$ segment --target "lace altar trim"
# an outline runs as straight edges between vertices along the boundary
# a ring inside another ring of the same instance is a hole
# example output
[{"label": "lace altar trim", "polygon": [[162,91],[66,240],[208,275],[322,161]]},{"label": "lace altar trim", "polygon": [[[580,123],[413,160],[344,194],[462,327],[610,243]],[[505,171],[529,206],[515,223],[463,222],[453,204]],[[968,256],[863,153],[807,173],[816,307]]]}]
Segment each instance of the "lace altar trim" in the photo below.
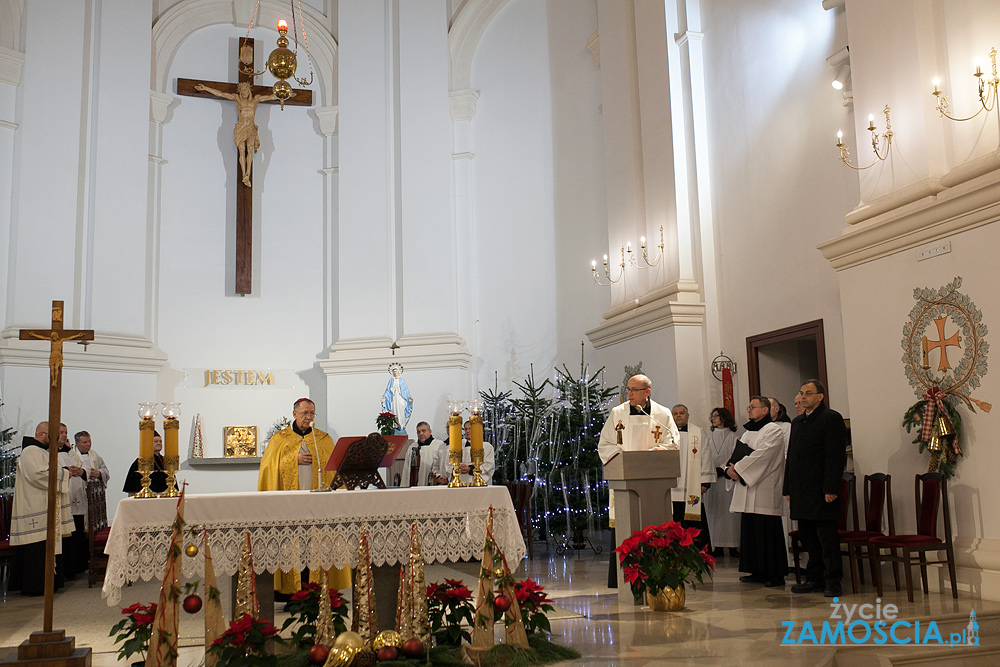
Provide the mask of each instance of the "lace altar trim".
[{"label": "lace altar trim", "polygon": [[[382,514],[284,523],[260,521],[213,522],[207,528],[216,576],[230,576],[236,573],[246,532],[250,533],[254,564],[256,572],[356,566],[361,523],[367,524],[372,566],[407,563],[411,523],[417,521],[425,563],[454,561],[481,557],[489,508],[462,511],[460,516],[454,512],[418,514],[396,519]],[[154,579],[163,577],[171,532],[168,526],[134,526],[126,538],[108,544],[109,561],[102,593],[110,606],[119,606],[122,588],[129,581]],[[494,537],[512,564],[520,561],[526,553],[515,514],[506,508],[494,509]],[[201,579],[204,571],[204,556],[202,551],[195,557],[182,556],[182,573],[186,580]]]}]

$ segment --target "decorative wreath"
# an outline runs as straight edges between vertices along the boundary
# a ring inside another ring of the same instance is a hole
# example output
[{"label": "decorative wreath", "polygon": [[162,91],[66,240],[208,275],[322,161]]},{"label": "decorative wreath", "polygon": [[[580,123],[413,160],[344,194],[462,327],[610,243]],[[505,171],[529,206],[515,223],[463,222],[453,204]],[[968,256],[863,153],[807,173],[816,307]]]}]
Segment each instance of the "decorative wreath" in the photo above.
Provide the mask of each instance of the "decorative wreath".
[{"label": "decorative wreath", "polygon": [[[913,442],[919,446],[919,452],[932,451],[928,471],[939,471],[951,477],[958,457],[964,455],[959,444],[961,432],[961,417],[955,405],[960,401],[974,412],[977,407],[988,413],[992,405],[971,397],[972,391],[980,386],[982,377],[988,372],[987,359],[990,344],[984,339],[988,332],[982,313],[968,296],[958,291],[963,279],[957,276],[952,282],[938,289],[916,288],[913,293],[915,304],[903,329],[904,373],[920,400],[904,413],[903,424],[907,431],[919,426],[917,437]],[[963,354],[953,368],[948,357],[948,347],[958,347]],[[937,349],[939,355],[937,368],[932,370],[929,360],[930,351]],[[946,338],[949,321],[959,329]],[[938,340],[928,340],[928,333],[938,336]]]}]

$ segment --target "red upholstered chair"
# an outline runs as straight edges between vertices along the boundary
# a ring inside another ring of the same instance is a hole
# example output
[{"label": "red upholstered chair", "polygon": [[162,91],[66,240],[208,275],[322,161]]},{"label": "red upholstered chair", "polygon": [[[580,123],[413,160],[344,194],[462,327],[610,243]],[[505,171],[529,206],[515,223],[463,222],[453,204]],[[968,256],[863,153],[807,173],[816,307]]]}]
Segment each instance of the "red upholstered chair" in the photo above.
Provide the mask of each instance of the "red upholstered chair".
[{"label": "red upholstered chair", "polygon": [[[917,563],[920,567],[924,594],[929,592],[927,573],[927,564],[948,564],[953,599],[957,597],[956,574],[946,477],[940,473],[927,473],[915,475],[915,502],[917,530],[916,534],[892,534],[871,539],[869,552],[879,597],[883,592],[880,564],[884,561],[903,564],[908,600],[913,603],[912,560],[911,554],[917,554]],[[942,552],[946,553],[944,559],[927,560],[926,552]],[[938,514],[943,514],[944,526],[944,538],[938,537]],[[882,549],[891,549],[889,554],[882,553]],[[897,548],[902,552],[901,556],[896,554]]]},{"label": "red upholstered chair", "polygon": [[531,504],[530,500],[533,488],[532,482],[520,481],[505,484],[511,496],[520,530],[524,533],[529,559],[533,559],[533,545]]},{"label": "red upholstered chair", "polygon": [[104,552],[108,537],[109,529],[107,517],[105,488],[102,480],[92,480],[87,482],[86,487],[88,510],[87,532],[88,536],[89,560],[88,587],[92,587],[95,583],[102,583],[108,562],[108,557]]},{"label": "red upholstered chair", "polygon": [[[861,561],[862,549],[866,550],[866,558],[871,548],[869,542],[872,538],[886,535],[883,519],[887,515],[887,532],[892,535],[895,531],[891,487],[891,475],[884,473],[865,475],[863,492],[865,525],[863,530],[845,531],[840,534],[841,543],[846,545],[850,563],[853,591],[857,592],[859,575],[861,584],[865,583]],[[893,562],[893,571],[897,591],[899,588],[899,578],[898,563]]]},{"label": "red upholstered chair", "polygon": [[[848,517],[853,520],[853,526],[856,531],[859,524],[856,497],[856,478],[853,473],[845,472],[842,477],[838,497],[840,504],[840,517],[838,521],[838,534],[842,535],[848,532]],[[793,530],[788,533],[791,538],[796,583],[801,583],[801,575],[800,562],[801,546],[798,530]],[[855,594],[857,589],[855,585]]]}]

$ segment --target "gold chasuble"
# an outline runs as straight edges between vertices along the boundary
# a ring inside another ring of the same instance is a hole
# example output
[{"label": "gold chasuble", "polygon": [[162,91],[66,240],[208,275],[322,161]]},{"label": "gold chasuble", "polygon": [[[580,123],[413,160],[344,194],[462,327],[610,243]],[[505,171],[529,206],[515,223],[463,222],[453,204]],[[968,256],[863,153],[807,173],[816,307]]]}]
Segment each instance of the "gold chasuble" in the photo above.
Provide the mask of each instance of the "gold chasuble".
[{"label": "gold chasuble", "polygon": [[[315,428],[304,436],[298,435],[290,425],[272,436],[262,457],[259,472],[258,491],[314,489],[331,484],[335,472],[322,470],[334,450],[334,443],[329,434]],[[291,594],[301,589],[301,576],[299,572],[275,572],[274,591],[286,594]],[[334,568],[329,571],[328,585],[332,589],[350,588],[350,568]],[[312,454],[312,465],[298,465],[299,451],[307,451]],[[310,580],[321,584],[321,571],[310,571]],[[308,478],[309,484],[304,483]]]}]

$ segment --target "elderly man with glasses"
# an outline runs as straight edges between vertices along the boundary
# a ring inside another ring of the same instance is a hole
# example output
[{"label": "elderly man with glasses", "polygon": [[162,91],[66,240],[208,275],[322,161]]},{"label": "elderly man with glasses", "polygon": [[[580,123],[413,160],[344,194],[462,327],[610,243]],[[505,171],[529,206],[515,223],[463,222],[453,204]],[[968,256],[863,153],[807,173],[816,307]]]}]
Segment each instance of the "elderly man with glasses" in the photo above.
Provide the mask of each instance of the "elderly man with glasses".
[{"label": "elderly man with glasses", "polygon": [[782,493],[785,457],[785,439],[782,429],[770,420],[770,400],[763,396],[753,396],[747,409],[750,420],[745,426],[746,432],[741,435],[737,444],[737,453],[741,449],[739,443],[744,443],[744,457],[729,462],[726,469],[727,487],[736,485],[730,511],[741,513],[740,571],[750,573],[739,578],[742,583],[761,583],[768,587],[782,587],[788,569],[782,517],[785,505]]},{"label": "elderly man with glasses", "polygon": [[[646,375],[634,375],[627,382],[627,401],[613,408],[600,436],[598,450],[602,464],[606,464],[620,452],[656,449],[677,449],[680,441],[679,431],[673,420],[670,409],[651,400],[651,381]],[[612,551],[608,584],[611,589],[617,587],[617,576],[615,568],[616,555]],[[614,495],[610,492],[610,527],[614,529]],[[615,546],[619,544],[615,534]]]}]

